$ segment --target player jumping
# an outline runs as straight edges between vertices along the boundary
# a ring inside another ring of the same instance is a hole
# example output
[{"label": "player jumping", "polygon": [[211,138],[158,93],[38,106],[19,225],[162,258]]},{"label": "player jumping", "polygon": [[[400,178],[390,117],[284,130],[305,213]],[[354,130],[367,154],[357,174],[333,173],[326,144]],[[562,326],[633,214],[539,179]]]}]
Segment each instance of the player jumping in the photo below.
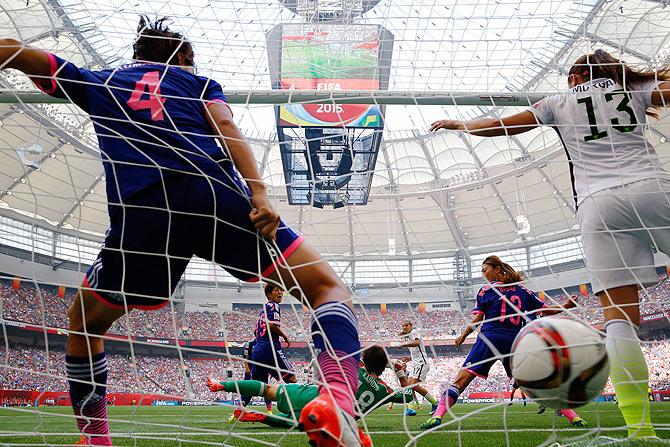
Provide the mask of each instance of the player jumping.
[{"label": "player jumping", "polygon": [[321,434],[327,425],[330,438],[346,445],[360,445],[354,417],[353,399],[358,377],[359,344],[356,320],[350,302],[350,293],[327,262],[293,230],[281,221],[268,196],[251,149],[237,127],[220,85],[211,79],[195,75],[193,46],[184,36],[166,28],[164,19],[153,23],[141,18],[133,48],[133,63],[99,72],[81,68],[49,52],[28,46],[13,38],[0,39],[0,68],[21,70],[46,94],[70,100],[92,117],[105,171],[110,225],[102,251],[85,276],[81,289],[70,310],[66,365],[72,404],[83,445],[110,445],[106,400],[108,366],[102,337],[113,323],[132,309],[156,309],[166,305],[193,254],[219,264],[238,279],[248,281],[263,279],[280,284],[314,308],[312,331],[323,381],[319,396],[302,413],[311,420],[305,426],[309,437],[316,445],[330,445]]},{"label": "player jumping", "polygon": [[433,417],[421,424],[420,429],[427,429],[441,425],[443,417],[450,408],[457,403],[458,397],[476,377],[486,378],[492,366],[497,360],[501,360],[507,375],[511,377],[510,357],[513,341],[528,320],[534,319],[540,310],[545,315],[551,315],[576,306],[575,300],[569,299],[562,307],[549,307],[532,292],[519,284],[524,278],[510,266],[502,261],[496,256],[488,256],[482,264],[482,275],[489,284],[481,288],[476,297],[476,304],[473,310],[474,317],[454,343],[458,349],[475,329],[481,326],[479,334],[455,380],[442,395],[437,409]]},{"label": "player jumping", "polygon": [[[413,328],[413,323],[410,321],[404,321],[402,327],[402,331],[400,336],[403,343],[398,346],[402,348],[409,348],[410,353],[410,357],[405,359],[410,361],[407,366],[408,374],[408,383],[412,385],[415,392],[423,396],[432,405],[431,414],[434,413],[437,407],[437,400],[429,393],[428,389],[421,385],[425,380],[430,369],[430,365],[428,362],[428,357],[419,332]],[[418,401],[414,400],[408,406],[405,412],[405,416],[413,416],[417,415],[418,405]]]},{"label": "player jumping", "polygon": [[670,66],[659,67],[654,71],[635,70],[601,49],[577,59],[569,71],[567,92],[548,97],[533,105],[530,110],[506,117],[465,121],[444,120],[433,123],[430,130],[448,129],[465,131],[478,136],[514,135],[531,130],[541,125],[552,126],[558,133],[568,156],[585,259],[591,275],[591,284],[603,307],[606,323],[606,345],[610,366],[610,375],[630,437],[655,437],[651,419],[651,407],[647,398],[648,368],[637,337],[640,320],[638,287],[658,283],[652,247],[670,256],[670,175],[664,168],[653,147],[646,137],[647,116],[658,117],[655,108],[670,106]]}]

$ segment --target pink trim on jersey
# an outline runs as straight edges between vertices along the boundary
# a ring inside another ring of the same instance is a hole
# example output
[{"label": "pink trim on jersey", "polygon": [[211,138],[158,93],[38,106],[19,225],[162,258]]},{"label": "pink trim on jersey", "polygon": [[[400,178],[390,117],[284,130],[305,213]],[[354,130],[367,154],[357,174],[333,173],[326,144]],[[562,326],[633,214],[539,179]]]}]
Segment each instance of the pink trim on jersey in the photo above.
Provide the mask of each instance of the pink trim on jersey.
[{"label": "pink trim on jersey", "polygon": [[[45,93],[50,95],[54,94],[57,88],[57,84],[54,77],[58,69],[56,58],[50,51],[47,55],[49,62],[49,67],[50,75],[51,79],[39,78],[31,77],[31,79],[38,89]],[[45,87],[42,83],[46,84],[50,82],[50,87]]]},{"label": "pink trim on jersey", "polygon": [[129,310],[133,309],[148,310],[156,310],[165,306],[170,302],[167,299],[163,302],[157,305],[130,305],[126,306],[110,303],[101,295],[91,287],[86,276],[85,275],[83,282],[84,287],[93,295],[95,299],[108,308],[116,310],[125,310],[126,308]]},{"label": "pink trim on jersey", "polygon": [[[288,259],[297,249],[305,240],[304,236],[298,236],[282,253],[282,259]],[[267,277],[276,271],[276,263],[272,262],[270,266],[269,266],[262,272],[260,276],[255,276],[245,281],[247,282],[258,282],[261,277]],[[277,262],[281,263],[281,259],[278,259]]]},{"label": "pink trim on jersey", "polygon": [[206,101],[205,104],[206,107],[208,107],[213,104],[223,104],[228,107],[228,108],[233,116],[234,116],[234,114],[229,104],[225,101],[221,99],[217,98],[214,98],[216,99]]},{"label": "pink trim on jersey", "polygon": [[474,315],[484,315],[485,313],[483,311],[477,310],[473,310],[472,313]]},{"label": "pink trim on jersey", "polygon": [[468,368],[462,368],[465,370],[478,377],[486,379],[487,377],[487,376],[480,374]]}]

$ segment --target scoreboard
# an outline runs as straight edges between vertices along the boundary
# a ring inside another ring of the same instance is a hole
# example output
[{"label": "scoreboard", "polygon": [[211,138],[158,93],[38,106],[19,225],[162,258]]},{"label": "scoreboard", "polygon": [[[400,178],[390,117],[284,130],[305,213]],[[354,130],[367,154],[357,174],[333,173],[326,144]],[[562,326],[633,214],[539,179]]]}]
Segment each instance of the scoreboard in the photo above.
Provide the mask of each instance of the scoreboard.
[{"label": "scoreboard", "polygon": [[[280,25],[276,38],[279,39],[278,64],[272,64],[273,54],[270,50],[271,66],[275,65],[277,69],[274,78],[275,87],[280,89],[341,91],[352,90],[378,90],[387,88],[388,76],[382,63],[385,30],[378,25],[370,25],[314,23]],[[291,104],[278,107],[278,125],[282,127],[329,127],[382,128],[382,111],[380,106],[367,104],[345,104],[323,103],[321,104]]]}]

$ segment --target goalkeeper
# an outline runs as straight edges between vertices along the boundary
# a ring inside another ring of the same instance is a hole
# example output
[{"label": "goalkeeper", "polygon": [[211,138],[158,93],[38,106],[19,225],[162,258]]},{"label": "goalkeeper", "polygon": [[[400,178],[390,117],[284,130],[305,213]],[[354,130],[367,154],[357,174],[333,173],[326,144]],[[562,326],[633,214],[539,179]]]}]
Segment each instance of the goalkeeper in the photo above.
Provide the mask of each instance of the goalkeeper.
[{"label": "goalkeeper", "polygon": [[[261,422],[273,427],[293,428],[300,426],[297,422],[300,417],[300,413],[307,403],[318,397],[318,386],[314,384],[291,384],[269,385],[262,382],[253,380],[231,381],[214,380],[209,377],[208,386],[212,392],[223,391],[240,393],[246,395],[260,396],[277,402],[278,415],[255,413],[240,416],[239,420],[243,422]],[[383,348],[377,345],[373,345],[364,351],[362,363],[358,370],[358,387],[356,396],[357,408],[357,417],[364,416],[374,410],[388,403],[409,403],[413,398],[411,387],[402,391],[395,391],[389,388],[379,377],[389,364],[389,360]],[[409,386],[405,373],[404,367],[399,364],[393,366],[402,388]]]}]

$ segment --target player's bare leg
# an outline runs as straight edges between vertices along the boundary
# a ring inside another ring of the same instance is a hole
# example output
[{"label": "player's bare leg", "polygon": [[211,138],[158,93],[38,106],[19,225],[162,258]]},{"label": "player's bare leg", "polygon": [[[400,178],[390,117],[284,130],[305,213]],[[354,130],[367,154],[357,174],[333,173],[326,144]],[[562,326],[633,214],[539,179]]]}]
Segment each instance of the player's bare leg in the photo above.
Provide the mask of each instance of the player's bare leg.
[{"label": "player's bare leg", "polygon": [[350,293],[331,267],[312,246],[305,242],[286,259],[288,266],[280,265],[270,278],[283,284],[291,294],[307,303],[313,310],[312,336],[321,375],[320,382],[320,396],[308,404],[302,411],[300,421],[312,444],[326,447],[343,445],[348,446],[359,446],[362,442],[354,416],[354,398],[358,383],[358,368],[360,348],[356,319],[353,312]]},{"label": "player's bare leg", "polygon": [[639,297],[636,284],[611,289],[597,294],[603,307],[606,324],[606,346],[610,364],[610,376],[618,398],[619,408],[627,424],[629,437],[642,437],[655,436],[655,432],[651,423],[651,408],[647,398],[648,380],[648,368],[637,337],[640,320]]},{"label": "player's bare leg", "polygon": [[422,424],[420,426],[421,429],[427,429],[439,426],[441,423],[443,417],[452,406],[456,404],[458,398],[461,392],[466,389],[469,385],[477,376],[471,372],[465,369],[461,369],[456,379],[443,393],[440,399],[437,409],[432,417]]},{"label": "player's bare leg", "polygon": [[97,300],[90,291],[82,289],[68,311],[69,323],[69,330],[67,344],[66,367],[72,405],[78,427],[83,436],[77,445],[112,445],[107,419],[106,399],[107,365],[102,337],[113,323],[126,312],[110,309]]}]

